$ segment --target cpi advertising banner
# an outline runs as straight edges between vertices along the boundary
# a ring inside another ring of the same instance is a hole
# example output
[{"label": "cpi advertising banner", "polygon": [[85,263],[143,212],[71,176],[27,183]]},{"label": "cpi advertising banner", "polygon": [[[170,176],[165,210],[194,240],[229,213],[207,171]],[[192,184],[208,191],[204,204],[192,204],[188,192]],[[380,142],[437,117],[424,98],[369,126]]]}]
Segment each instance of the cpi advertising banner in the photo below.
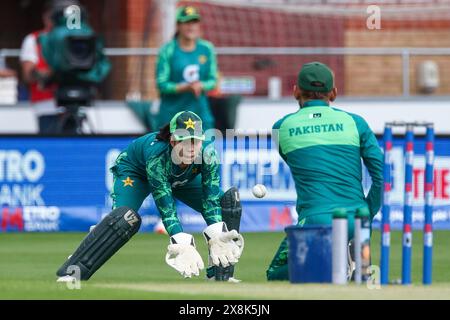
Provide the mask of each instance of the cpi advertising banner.
[{"label": "cpi advertising banner", "polygon": [[[132,141],[131,137],[0,137],[0,232],[19,231],[33,232],[58,231],[86,231],[111,210],[111,200],[109,195],[112,185],[112,176],[109,170],[120,151]],[[259,138],[250,137],[242,138],[238,137],[220,147],[222,161],[221,172],[223,190],[235,185],[239,188],[243,205],[243,212],[241,230],[245,232],[254,231],[279,231],[296,222],[295,200],[296,196],[294,183],[287,165],[283,162],[267,137]],[[450,137],[436,137],[434,228],[439,229],[450,229]],[[392,199],[394,203],[391,214],[392,228],[400,228],[402,219],[404,158],[402,140],[395,140],[393,154],[393,186]],[[416,140],[416,154],[414,164],[414,228],[421,228],[423,219],[423,202],[424,142],[419,136]],[[183,204],[177,203],[178,215],[186,232],[197,232],[202,230],[205,226],[202,216]],[[141,231],[153,231],[158,227],[159,215],[151,196],[145,200],[140,212],[143,221]],[[268,192],[265,198],[257,199],[251,194],[251,188],[257,183],[265,184]],[[370,178],[365,170],[363,181],[366,193],[370,184]],[[374,220],[375,227],[379,227],[380,213]]]}]

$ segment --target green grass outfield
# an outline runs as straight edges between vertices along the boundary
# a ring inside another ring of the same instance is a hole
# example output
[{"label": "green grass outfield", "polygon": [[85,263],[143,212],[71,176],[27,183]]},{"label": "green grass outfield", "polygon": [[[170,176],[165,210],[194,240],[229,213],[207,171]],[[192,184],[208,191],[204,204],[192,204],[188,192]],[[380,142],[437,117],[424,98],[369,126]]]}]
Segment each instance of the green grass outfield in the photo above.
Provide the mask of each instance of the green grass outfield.
[{"label": "green grass outfield", "polygon": [[[55,272],[64,260],[76,247],[86,234],[80,233],[20,233],[0,234],[0,299],[450,299],[450,231],[435,231],[434,238],[433,285],[428,287],[421,286],[422,258],[422,233],[418,232],[414,233],[413,248],[413,285],[406,287],[396,285],[370,290],[364,285],[358,287],[353,284],[347,286],[291,284],[287,282],[268,283],[265,279],[265,271],[283,237],[283,233],[245,233],[245,249],[237,268],[236,276],[244,281],[238,284],[209,282],[205,280],[205,273],[194,279],[184,279],[174,270],[166,265],[164,259],[168,242],[168,236],[157,234],[138,234],[109,261],[87,282],[82,282],[80,290],[69,290],[65,284],[56,284]],[[400,278],[401,250],[401,232],[394,232],[392,236],[390,279]],[[372,242],[373,264],[379,264],[379,232],[374,232]],[[206,263],[206,245],[200,234],[196,234],[196,240],[198,248]]]}]

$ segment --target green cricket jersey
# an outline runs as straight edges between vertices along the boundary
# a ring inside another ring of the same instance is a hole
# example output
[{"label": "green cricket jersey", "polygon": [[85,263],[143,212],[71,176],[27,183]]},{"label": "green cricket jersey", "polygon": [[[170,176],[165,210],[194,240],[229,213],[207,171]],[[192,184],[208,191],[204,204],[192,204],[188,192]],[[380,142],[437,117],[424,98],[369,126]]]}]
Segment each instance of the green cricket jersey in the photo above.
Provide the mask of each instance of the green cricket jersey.
[{"label": "green cricket jersey", "polygon": [[[205,91],[209,91],[215,88],[217,83],[217,67],[216,56],[213,45],[209,42],[198,38],[195,50],[187,52],[181,49],[176,38],[161,47],[159,54],[156,67],[156,81],[161,100],[159,117],[158,118],[158,125],[161,126],[169,122],[173,115],[180,111],[187,110],[198,114],[203,121],[204,129],[208,129],[214,126],[214,120],[209,108],[209,106]],[[176,88],[177,84],[194,82],[199,80],[203,86],[203,93],[197,98],[192,92],[176,93]]]},{"label": "green cricket jersey", "polygon": [[[299,215],[299,221],[303,218],[323,213],[330,213],[337,208],[346,208],[349,212],[368,205],[372,217],[377,213],[381,205],[382,175],[383,157],[375,136],[364,119],[359,116],[329,107],[326,102],[319,100],[313,100],[305,103],[303,107],[295,113],[289,114],[274,124],[273,129],[278,129],[279,152],[290,168],[295,184],[297,195],[297,211]],[[366,198],[362,186],[362,170],[361,157],[372,179],[372,186]]]},{"label": "green cricket jersey", "polygon": [[178,188],[181,188],[201,173],[202,195],[202,214],[205,220],[208,225],[222,221],[220,201],[221,193],[219,171],[219,162],[215,150],[210,146],[203,149],[202,154],[203,160],[193,164],[183,170],[172,162],[171,155],[172,148],[168,142],[156,140],[157,132],[153,132],[145,135],[133,141],[118,157],[115,165],[112,169],[113,173],[118,171],[137,178],[141,181],[148,181],[148,190],[152,195],[156,205],[160,213],[163,223],[168,233],[172,235],[182,231],[182,227],[178,218],[174,199],[172,191]]}]

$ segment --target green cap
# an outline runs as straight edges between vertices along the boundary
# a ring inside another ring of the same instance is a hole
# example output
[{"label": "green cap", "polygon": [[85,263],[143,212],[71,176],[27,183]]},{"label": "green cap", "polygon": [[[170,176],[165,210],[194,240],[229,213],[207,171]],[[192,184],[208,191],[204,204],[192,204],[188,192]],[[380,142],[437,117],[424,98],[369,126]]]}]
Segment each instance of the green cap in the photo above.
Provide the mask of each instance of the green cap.
[{"label": "green cap", "polygon": [[322,63],[318,62],[312,62],[303,65],[298,75],[298,79],[297,83],[300,88],[304,90],[315,92],[329,92],[333,89],[334,85],[333,73],[329,67]]},{"label": "green cap", "polygon": [[183,111],[178,113],[171,119],[170,124],[170,133],[172,134],[175,141],[181,141],[194,138],[200,140],[205,140],[205,136],[202,127],[202,120],[198,115],[193,112],[189,111]]},{"label": "green cap", "polygon": [[333,213],[333,219],[347,219],[347,213],[346,209],[342,208],[337,208]]},{"label": "green cap", "polygon": [[200,15],[195,7],[189,6],[182,6],[178,8],[177,7],[176,16],[176,22],[181,23],[183,23],[195,20],[200,20]]}]

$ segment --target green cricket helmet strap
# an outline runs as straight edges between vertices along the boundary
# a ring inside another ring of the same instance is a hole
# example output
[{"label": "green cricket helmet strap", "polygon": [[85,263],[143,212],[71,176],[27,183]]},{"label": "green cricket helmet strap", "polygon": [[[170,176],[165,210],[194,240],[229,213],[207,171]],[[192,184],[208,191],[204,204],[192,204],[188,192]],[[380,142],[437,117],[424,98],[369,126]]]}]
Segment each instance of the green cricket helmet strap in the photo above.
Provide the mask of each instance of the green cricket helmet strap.
[{"label": "green cricket helmet strap", "polygon": [[201,118],[193,112],[189,111],[183,111],[178,113],[171,119],[170,124],[170,131],[175,141],[181,141],[191,139],[205,140],[205,136],[203,131]]}]

